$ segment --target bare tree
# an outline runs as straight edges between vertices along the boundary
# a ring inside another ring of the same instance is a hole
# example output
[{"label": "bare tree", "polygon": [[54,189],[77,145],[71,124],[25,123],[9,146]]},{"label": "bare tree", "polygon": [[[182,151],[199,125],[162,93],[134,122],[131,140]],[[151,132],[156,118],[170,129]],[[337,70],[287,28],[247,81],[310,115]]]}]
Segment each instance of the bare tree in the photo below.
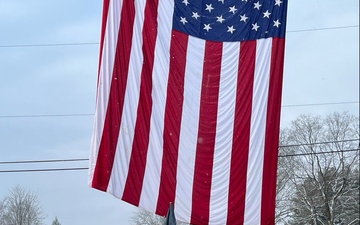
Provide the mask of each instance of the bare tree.
[{"label": "bare tree", "polygon": [[303,115],[293,122],[288,129],[282,130],[281,136],[281,143],[290,147],[280,149],[280,154],[302,154],[301,156],[285,157],[279,159],[277,207],[277,222],[280,224],[315,224],[323,225],[344,224],[359,224],[359,153],[358,149],[359,141],[359,118],[345,113],[334,113],[323,119],[319,116]]},{"label": "bare tree", "polygon": [[4,198],[3,203],[3,211],[2,225],[41,225],[44,217],[37,195],[32,192],[25,190],[18,185],[10,190],[10,194]]},{"label": "bare tree", "polygon": [[[131,218],[131,223],[134,225],[163,225],[165,221],[165,217],[163,217],[147,211],[143,209],[139,208],[134,214]],[[179,225],[188,225],[188,223],[177,221],[176,224]]]},{"label": "bare tree", "polygon": [[137,225],[161,225],[164,223],[165,219],[165,218],[149,212],[143,209],[138,209],[135,214],[131,217],[131,220],[132,224]]},{"label": "bare tree", "polygon": [[[275,224],[287,224],[286,222],[289,214],[291,214],[293,208],[289,207],[292,203],[292,201],[289,197],[290,193],[293,193],[293,186],[289,185],[291,177],[295,176],[294,175],[294,171],[291,169],[293,161],[291,158],[285,157],[279,157],[278,164],[277,186],[276,205],[276,209]],[[283,131],[282,129],[280,137],[279,145],[282,146],[286,145],[287,142],[284,129]],[[295,152],[290,148],[281,148],[280,154],[285,155],[291,155]]]},{"label": "bare tree", "polygon": [[0,199],[0,224],[5,224],[5,205],[4,201]]}]

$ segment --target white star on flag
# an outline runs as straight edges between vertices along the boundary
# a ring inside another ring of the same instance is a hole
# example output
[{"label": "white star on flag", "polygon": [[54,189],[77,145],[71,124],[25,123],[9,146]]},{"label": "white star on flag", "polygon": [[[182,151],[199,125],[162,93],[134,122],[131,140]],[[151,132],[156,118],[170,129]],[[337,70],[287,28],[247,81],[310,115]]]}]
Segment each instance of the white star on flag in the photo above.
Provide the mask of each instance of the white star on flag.
[{"label": "white star on flag", "polygon": [[249,18],[245,15],[247,14],[242,14],[244,15],[240,15],[240,19],[241,17],[240,21],[242,21],[246,23],[246,20]]},{"label": "white star on flag", "polygon": [[275,5],[281,6],[282,0],[275,0]]},{"label": "white star on flag", "polygon": [[235,5],[231,7],[229,7],[229,12],[232,12],[234,15],[237,10],[235,6]]},{"label": "white star on flag", "polygon": [[259,2],[259,1],[255,3],[254,4],[254,8],[258,9],[259,11],[261,6],[262,6]]},{"label": "white star on flag", "polygon": [[214,8],[213,9],[212,4],[208,4],[210,5],[206,4],[206,9],[205,10],[209,11],[211,14],[211,10],[215,9]]},{"label": "white star on flag", "polygon": [[218,16],[217,17],[217,22],[220,22],[221,23],[225,20],[222,16],[222,15]]},{"label": "white star on flag", "polygon": [[262,14],[264,14],[263,18],[268,17],[266,18],[270,18],[271,13],[267,10],[267,11]]},{"label": "white star on flag", "polygon": [[185,17],[181,17],[180,22],[183,23],[184,26],[187,22],[188,24],[188,22]]},{"label": "white star on flag", "polygon": [[279,20],[274,21],[276,20],[272,21],[274,22],[274,25],[272,26],[276,26],[278,28],[279,27],[281,23],[280,24]]},{"label": "white star on flag", "polygon": [[193,18],[197,19],[201,16],[197,13],[199,12],[192,12],[193,15],[192,16]]},{"label": "white star on flag", "polygon": [[252,30],[253,30],[257,31],[260,26],[259,27],[257,23],[254,24],[252,24]]},{"label": "white star on flag", "polygon": [[208,32],[211,28],[212,29],[210,26],[210,24],[204,24],[204,28],[202,29],[204,29]]},{"label": "white star on flag", "polygon": [[232,35],[233,33],[236,29],[235,30],[233,26],[229,27],[228,25],[228,29],[227,32],[230,32]]},{"label": "white star on flag", "polygon": [[188,0],[183,0],[182,3],[183,3],[187,6],[189,4]]}]

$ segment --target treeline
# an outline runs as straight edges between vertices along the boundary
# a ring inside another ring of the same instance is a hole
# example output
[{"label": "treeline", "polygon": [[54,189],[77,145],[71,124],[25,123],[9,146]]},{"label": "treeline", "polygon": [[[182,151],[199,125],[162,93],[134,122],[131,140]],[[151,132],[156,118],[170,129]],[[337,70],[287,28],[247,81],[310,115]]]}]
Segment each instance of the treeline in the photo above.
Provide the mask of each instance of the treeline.
[{"label": "treeline", "polygon": [[[16,186],[11,189],[8,194],[4,198],[0,199],[0,225],[44,225],[43,221],[45,217],[39,200],[37,196],[34,192],[27,190],[19,186]],[[55,218],[51,225],[61,225],[57,218]]]}]

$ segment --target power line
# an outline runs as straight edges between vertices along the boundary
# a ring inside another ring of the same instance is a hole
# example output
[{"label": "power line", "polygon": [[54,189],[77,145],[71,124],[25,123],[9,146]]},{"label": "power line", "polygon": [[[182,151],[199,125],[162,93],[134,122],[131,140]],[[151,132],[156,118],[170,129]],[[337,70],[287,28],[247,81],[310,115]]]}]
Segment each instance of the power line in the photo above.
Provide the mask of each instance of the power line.
[{"label": "power line", "polygon": [[340,26],[334,27],[318,28],[305,29],[299,30],[290,30],[286,32],[288,33],[302,32],[317,31],[330,30],[339,29],[343,29],[359,27],[359,25],[350,25],[346,26]]},{"label": "power line", "polygon": [[285,145],[279,145],[280,148],[291,147],[307,146],[314,145],[328,144],[335,143],[346,142],[359,141],[360,139],[349,139],[347,140],[342,140],[326,141],[322,142],[308,143],[299,144]]},{"label": "power line", "polygon": [[[17,48],[36,47],[49,47],[68,46],[75,46],[94,45],[98,45],[101,43],[97,42],[79,42],[75,43],[58,43],[38,44],[22,44],[4,45],[0,45],[0,48]],[[290,30],[286,31],[286,33],[290,33],[307,32],[318,31],[331,30],[342,29],[355,28],[360,26],[358,25],[348,25],[346,26],[336,26],[332,27],[316,28],[305,29],[295,30]]]},{"label": "power line", "polygon": [[40,44],[23,44],[5,45],[0,45],[0,48],[16,48],[33,47],[49,47],[66,46],[75,46],[92,45],[99,45],[99,42],[79,42],[77,43],[58,43]]},{"label": "power line", "polygon": [[[43,114],[23,115],[0,115],[0,119],[5,118],[36,118],[55,117],[83,117],[94,116],[94,113],[73,113],[71,114]],[[303,104],[285,105],[281,106],[282,108],[299,107],[316,106],[333,105],[352,104],[359,104],[359,101],[350,101],[346,102],[342,102],[324,103],[317,103]]]},{"label": "power line", "polygon": [[50,163],[67,162],[72,162],[87,161],[90,159],[86,158],[79,158],[77,159],[59,159],[41,160],[30,160],[12,161],[0,161],[0,164],[25,164],[42,163]]},{"label": "power line", "polygon": [[312,106],[316,106],[329,105],[333,105],[350,104],[359,104],[359,101],[350,101],[346,102],[341,102],[325,103],[318,103],[302,104],[289,105],[285,105],[281,106],[284,108],[289,107],[295,107]]},{"label": "power line", "polygon": [[43,114],[25,115],[4,115],[0,116],[0,118],[36,118],[41,117],[39,118],[48,117],[79,117],[94,116],[94,113],[77,113],[79,114],[74,113],[72,114]]},{"label": "power line", "polygon": [[318,152],[302,153],[292,154],[280,155],[278,156],[279,158],[284,157],[292,157],[299,156],[316,155],[327,154],[340,153],[349,152],[360,151],[360,149],[358,148],[356,149],[339,150],[333,151],[328,151]]},{"label": "power line", "polygon": [[[72,171],[87,170],[90,168],[86,167],[74,167],[72,168],[57,168],[37,169],[25,169],[5,170],[0,170],[0,173],[18,173],[37,172],[47,172],[66,171]],[[301,156],[312,155],[327,154],[340,153],[349,152],[360,151],[359,147],[358,149],[351,149],[332,151],[319,152],[305,153],[294,154],[280,155],[278,156],[279,158],[284,157],[292,157]]]},{"label": "power line", "polygon": [[72,168],[59,168],[41,169],[30,169],[12,170],[0,170],[0,173],[15,173],[32,172],[47,172],[64,171],[73,171],[82,170],[86,170],[89,168],[87,167],[76,167]]},{"label": "power line", "polygon": [[[35,160],[30,160],[8,161],[0,161],[0,164],[30,164],[49,163],[68,162],[72,162],[87,161],[90,159],[86,158],[77,158],[73,159],[57,159]],[[33,172],[45,172],[64,171],[81,170],[85,170],[89,168],[87,167],[76,167],[70,168],[72,167],[68,168],[61,168],[39,169],[26,169],[4,170],[0,170],[0,173],[12,173]],[[285,157],[291,157],[311,155],[328,154],[340,153],[349,152],[360,151],[360,147],[356,149],[351,149],[331,151],[316,152],[291,154],[281,155],[277,156],[280,158]],[[349,139],[347,140],[340,140],[321,142],[314,143],[308,144],[286,145],[278,146],[281,147],[292,147],[297,146],[316,145],[332,143],[346,142],[359,141],[360,139]]]}]

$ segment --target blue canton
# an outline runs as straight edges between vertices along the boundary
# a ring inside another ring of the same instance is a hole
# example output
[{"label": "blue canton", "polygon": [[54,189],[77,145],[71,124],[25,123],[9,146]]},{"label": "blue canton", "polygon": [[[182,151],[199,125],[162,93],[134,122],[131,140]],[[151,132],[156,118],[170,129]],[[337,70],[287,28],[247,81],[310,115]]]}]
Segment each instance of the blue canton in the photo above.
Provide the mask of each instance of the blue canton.
[{"label": "blue canton", "polygon": [[226,42],[242,41],[273,37],[278,37],[285,38],[287,0],[224,0],[175,0],[175,7],[173,19],[173,29],[180,31],[192,36],[207,40]]}]

